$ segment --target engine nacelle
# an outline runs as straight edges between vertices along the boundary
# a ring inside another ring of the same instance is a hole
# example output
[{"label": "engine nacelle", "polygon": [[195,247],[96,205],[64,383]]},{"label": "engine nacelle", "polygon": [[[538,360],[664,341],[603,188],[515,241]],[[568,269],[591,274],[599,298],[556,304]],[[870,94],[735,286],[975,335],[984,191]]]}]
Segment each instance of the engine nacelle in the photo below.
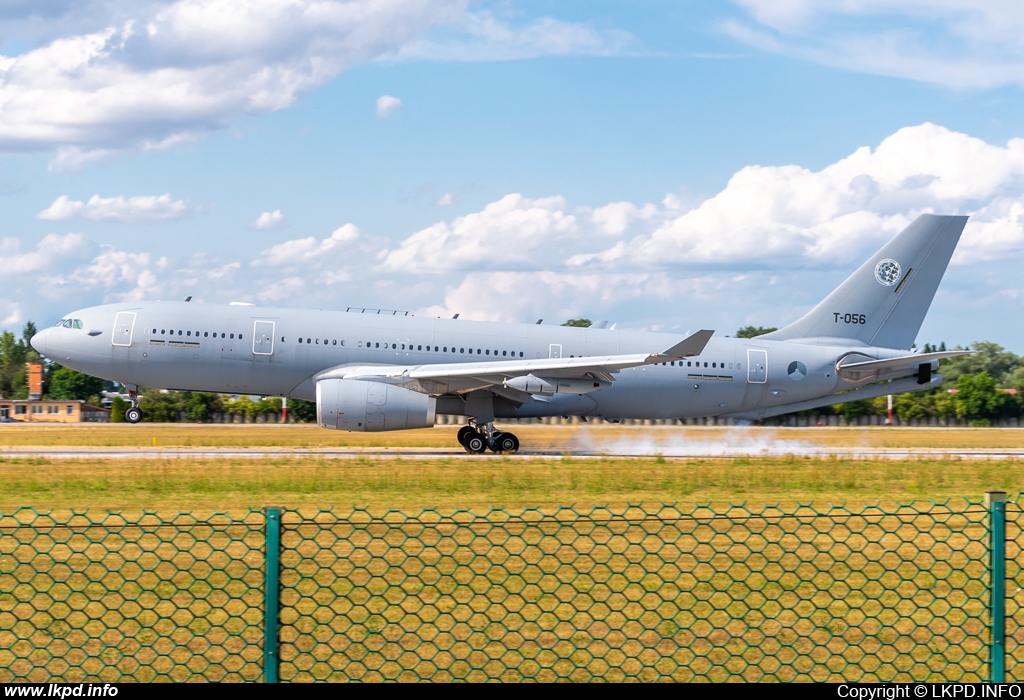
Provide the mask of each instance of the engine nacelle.
[{"label": "engine nacelle", "polygon": [[349,431],[374,432],[433,427],[435,419],[436,398],[401,387],[379,382],[331,378],[318,381],[316,385],[317,420],[319,427]]},{"label": "engine nacelle", "polygon": [[593,379],[575,378],[559,378],[539,377],[532,374],[518,376],[505,380],[504,386],[531,394],[549,395],[560,394],[585,394],[612,386],[610,382]]}]

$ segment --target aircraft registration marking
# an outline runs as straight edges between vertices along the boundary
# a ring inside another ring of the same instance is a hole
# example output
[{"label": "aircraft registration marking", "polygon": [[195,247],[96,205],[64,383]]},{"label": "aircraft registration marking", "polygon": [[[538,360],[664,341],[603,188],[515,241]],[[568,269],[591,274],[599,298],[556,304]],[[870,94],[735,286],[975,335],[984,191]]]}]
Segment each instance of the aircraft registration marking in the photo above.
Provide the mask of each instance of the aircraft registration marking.
[{"label": "aircraft registration marking", "polygon": [[861,325],[866,324],[867,320],[866,314],[849,313],[833,312],[835,324],[841,321],[846,324],[850,324]]}]

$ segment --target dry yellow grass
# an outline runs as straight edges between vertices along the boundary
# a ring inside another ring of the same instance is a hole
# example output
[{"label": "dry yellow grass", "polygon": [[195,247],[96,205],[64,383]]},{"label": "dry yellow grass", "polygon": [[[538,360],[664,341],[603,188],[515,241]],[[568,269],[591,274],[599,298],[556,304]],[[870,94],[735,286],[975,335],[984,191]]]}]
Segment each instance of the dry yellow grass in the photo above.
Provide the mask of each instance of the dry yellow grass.
[{"label": "dry yellow grass", "polygon": [[979,499],[987,489],[1000,488],[1015,493],[1024,481],[1024,459],[990,461],[925,459],[909,460],[860,460],[796,456],[719,459],[623,458],[542,458],[523,460],[492,456],[483,458],[427,459],[333,459],[301,458],[245,459],[87,460],[0,459],[0,510],[7,512],[16,507],[181,510],[239,510],[267,505],[334,507],[368,506],[374,509],[521,507],[568,504],[695,502],[864,502],[946,498],[954,495]]},{"label": "dry yellow grass", "polygon": [[[0,425],[0,446],[83,447],[152,447],[154,437],[160,447],[453,447],[457,426],[440,426],[430,429],[385,433],[349,433],[328,430],[309,425],[254,424],[250,425],[170,424],[144,423],[138,424]],[[816,428],[639,426],[618,426],[606,424],[555,426],[522,424],[506,426],[518,435],[526,448],[570,450],[585,446],[603,447],[624,440],[640,438],[657,442],[713,442],[733,440],[766,441],[779,440],[805,443],[816,446],[882,448],[1024,448],[1024,430],[1011,428],[889,428],[884,427]]]}]

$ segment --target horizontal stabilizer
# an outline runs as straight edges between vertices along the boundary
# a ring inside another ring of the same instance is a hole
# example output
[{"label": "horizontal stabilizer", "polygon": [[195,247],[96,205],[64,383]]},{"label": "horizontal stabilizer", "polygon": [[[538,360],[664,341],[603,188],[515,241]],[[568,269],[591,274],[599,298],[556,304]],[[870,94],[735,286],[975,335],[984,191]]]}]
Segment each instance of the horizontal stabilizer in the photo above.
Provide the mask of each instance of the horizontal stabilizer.
[{"label": "horizontal stabilizer", "polygon": [[[914,354],[890,359],[859,361],[839,361],[836,368],[838,374],[848,381],[856,381],[890,379],[901,376],[906,376],[918,372],[922,365],[937,366],[939,360],[957,356],[971,354],[971,351],[943,351],[938,352]],[[852,360],[855,358],[851,357],[845,359]]]},{"label": "horizontal stabilizer", "polygon": [[715,331],[711,330],[700,330],[663,352],[660,356],[663,359],[676,360],[682,358],[700,355],[713,335]]}]

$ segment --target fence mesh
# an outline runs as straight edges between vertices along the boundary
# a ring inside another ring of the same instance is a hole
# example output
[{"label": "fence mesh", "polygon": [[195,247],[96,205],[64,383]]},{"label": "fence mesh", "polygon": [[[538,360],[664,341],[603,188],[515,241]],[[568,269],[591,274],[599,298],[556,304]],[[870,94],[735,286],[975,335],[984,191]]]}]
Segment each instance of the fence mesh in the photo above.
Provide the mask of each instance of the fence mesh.
[{"label": "fence mesh", "polygon": [[1006,648],[1006,681],[1019,681],[1024,678],[1024,606],[1020,605],[1024,597],[1022,590],[1024,583],[1024,528],[1024,511],[1021,507],[1021,495],[1006,502],[1006,632],[1005,636]]},{"label": "fence mesh", "polygon": [[264,544],[264,519],[258,511],[237,519],[218,514],[204,519],[186,513],[174,516],[71,513],[60,515],[22,509],[0,516],[0,682],[204,680],[258,680],[262,679]]},{"label": "fence mesh", "polygon": [[642,507],[440,513],[294,512],[284,514],[281,549],[280,675],[282,680],[582,680],[981,681],[988,670],[988,514],[980,503],[958,500],[887,507]]}]

